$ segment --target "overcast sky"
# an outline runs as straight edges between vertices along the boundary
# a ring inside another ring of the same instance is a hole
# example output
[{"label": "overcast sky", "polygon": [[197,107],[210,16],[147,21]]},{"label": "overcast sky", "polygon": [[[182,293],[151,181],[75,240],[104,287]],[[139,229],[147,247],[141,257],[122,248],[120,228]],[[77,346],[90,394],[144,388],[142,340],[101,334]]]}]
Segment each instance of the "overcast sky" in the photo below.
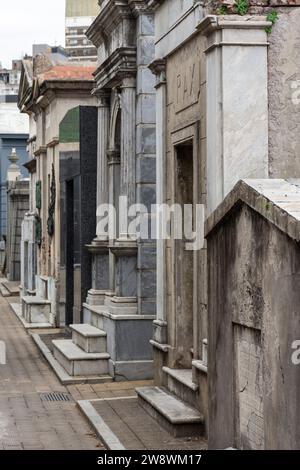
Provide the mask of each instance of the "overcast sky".
[{"label": "overcast sky", "polygon": [[48,1],[42,0],[1,0],[0,7],[0,60],[5,68],[10,67],[12,59],[19,59],[26,53],[31,54],[32,44],[48,43],[50,45],[64,45],[65,4],[65,0],[52,0]]}]

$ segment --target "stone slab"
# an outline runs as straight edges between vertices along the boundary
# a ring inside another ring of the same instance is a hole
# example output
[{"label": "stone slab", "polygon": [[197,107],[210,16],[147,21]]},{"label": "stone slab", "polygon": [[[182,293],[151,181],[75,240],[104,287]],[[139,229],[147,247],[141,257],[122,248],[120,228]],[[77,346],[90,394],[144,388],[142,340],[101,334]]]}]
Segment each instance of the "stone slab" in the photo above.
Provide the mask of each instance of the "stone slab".
[{"label": "stone slab", "polygon": [[155,320],[155,315],[149,315],[127,314],[119,314],[111,313],[108,309],[108,307],[102,305],[100,306],[90,305],[86,303],[83,303],[83,308],[97,315],[106,317],[111,319],[115,321],[132,320],[137,320],[135,321],[144,320]]},{"label": "stone slab", "polygon": [[129,450],[198,450],[207,448],[207,442],[200,436],[184,438],[175,438],[170,434],[140,406],[137,396],[126,396],[125,392],[123,396],[117,397],[106,396],[100,399],[84,400],[78,401],[78,406],[91,424],[95,430],[97,434],[108,450],[120,450],[124,449]]},{"label": "stone slab", "polygon": [[88,353],[79,347],[70,340],[54,340],[52,341],[54,348],[54,356],[67,372],[70,375],[74,376],[83,375],[97,375],[108,374],[108,364],[109,354],[105,353]]},{"label": "stone slab", "polygon": [[92,384],[107,383],[112,382],[112,377],[108,375],[88,376],[72,376],[68,374],[55,358],[49,349],[43,341],[40,335],[36,333],[31,335],[33,340],[49,364],[60,381],[64,385],[87,384]]},{"label": "stone slab", "polygon": [[10,281],[4,281],[3,283],[2,281],[2,286],[9,292],[10,296],[20,295],[20,283],[17,281],[8,282]]},{"label": "stone slab", "polygon": [[106,447],[110,450],[125,450],[125,447],[121,443],[117,437],[111,430],[109,427],[101,417],[96,411],[92,404],[87,400],[81,400],[77,402],[80,409],[85,416],[92,425],[97,434],[100,438]]},{"label": "stone slab", "polygon": [[29,304],[23,303],[22,312],[22,314],[25,319],[28,323],[47,323],[47,320],[51,319],[50,318],[50,305],[48,304]]},{"label": "stone slab", "polygon": [[0,292],[3,298],[4,297],[10,297],[10,293],[3,283],[0,283]]},{"label": "stone slab", "polygon": [[74,325],[70,325],[70,329],[85,337],[106,337],[106,332],[91,325],[87,324],[72,324]]},{"label": "stone slab", "polygon": [[106,332],[91,325],[87,324],[79,324],[75,325],[70,325],[72,332],[72,338],[73,342],[87,353],[107,353],[107,344],[106,339],[107,335]]},{"label": "stone slab", "polygon": [[163,388],[157,387],[142,387],[137,389],[136,389],[138,396],[150,403],[154,408],[160,412],[173,424],[198,423],[203,423],[203,416],[195,409],[187,405],[183,402],[172,395],[166,392]]},{"label": "stone slab", "polygon": [[23,296],[22,298],[22,302],[23,302],[30,305],[49,305],[52,303],[49,301],[37,296]]},{"label": "stone slab", "polygon": [[197,391],[198,387],[193,381],[192,373],[192,369],[172,369],[168,367],[163,367],[162,369],[166,374],[187,387],[193,391]]},{"label": "stone slab", "polygon": [[73,361],[80,360],[78,361],[89,360],[94,360],[109,359],[110,355],[106,353],[88,353],[84,351],[76,345],[74,344],[72,340],[53,340],[53,344],[55,348],[60,350],[60,351],[68,360]]},{"label": "stone slab", "polygon": [[54,326],[49,323],[29,323],[22,317],[22,313],[21,304],[15,303],[11,303],[9,304],[11,308],[11,309],[16,316],[22,324],[23,325],[25,329],[29,330],[30,329],[52,329],[53,327]]},{"label": "stone slab", "polygon": [[19,282],[13,281],[12,282],[5,280],[1,281],[0,282],[0,292],[3,297],[11,297],[18,296],[20,293]]}]

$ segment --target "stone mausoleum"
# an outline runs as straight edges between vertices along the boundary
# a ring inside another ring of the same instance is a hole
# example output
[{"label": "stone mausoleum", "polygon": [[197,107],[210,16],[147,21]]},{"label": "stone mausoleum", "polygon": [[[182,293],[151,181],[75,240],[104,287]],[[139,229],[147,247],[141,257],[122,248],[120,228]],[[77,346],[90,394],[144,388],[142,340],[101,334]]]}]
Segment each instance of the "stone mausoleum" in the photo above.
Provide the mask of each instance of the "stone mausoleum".
[{"label": "stone mausoleum", "polygon": [[300,280],[300,180],[267,179],[263,180],[244,180],[238,183],[217,209],[211,214],[206,223],[208,255],[208,300],[209,322],[208,333],[209,381],[209,445],[210,449],[234,448],[251,450],[278,449],[299,449],[300,442],[299,401],[300,378],[299,373],[299,346],[300,328],[299,324]]},{"label": "stone mausoleum", "polygon": [[[206,218],[216,209],[241,178],[276,178],[299,177],[300,168],[298,155],[299,151],[299,102],[297,98],[299,91],[300,64],[295,55],[299,45],[297,24],[300,14],[299,7],[275,1],[260,7],[250,1],[245,15],[237,14],[236,7],[212,2],[169,0],[149,0],[148,4],[155,14],[155,57],[150,67],[156,77],[157,202],[170,205],[177,204],[182,208],[187,204],[193,204],[193,227],[202,232],[197,225],[196,205],[204,205]],[[157,306],[152,343],[154,350],[155,386],[142,388],[137,390],[142,405],[161,421],[179,433],[191,433],[192,425],[196,433],[208,434],[212,417],[210,405],[213,392],[212,381],[219,376],[210,377],[210,361],[221,361],[226,349],[216,356],[216,343],[210,345],[209,331],[211,318],[207,305],[207,266],[208,258],[206,242],[201,250],[186,250],[186,239],[171,239],[159,239],[157,246]],[[220,415],[215,427],[226,433],[226,427]],[[158,220],[159,231],[166,221],[163,217]],[[231,338],[227,337],[227,351],[231,348]],[[214,257],[214,263],[221,263],[221,258]],[[223,396],[217,395],[222,407]]]},{"label": "stone mausoleum", "polygon": [[[128,208],[134,204],[142,204],[149,209],[156,200],[155,177],[156,162],[155,131],[155,80],[147,66],[154,58],[154,18],[144,1],[100,1],[100,13],[87,32],[88,37],[98,49],[98,67],[94,74],[95,86],[92,93],[97,98],[98,116],[97,189],[92,195],[98,206],[110,203],[116,208],[118,221],[120,209],[119,196],[127,197]],[[56,356],[71,375],[108,375],[117,380],[130,380],[151,378],[153,374],[152,348],[150,342],[152,335],[152,324],[156,309],[156,249],[155,240],[139,239],[135,233],[129,233],[128,228],[116,224],[116,232],[112,235],[106,230],[102,230],[95,212],[94,216],[98,226],[88,246],[92,259],[92,277],[89,291],[83,305],[83,324],[72,324],[73,341],[54,341]]]},{"label": "stone mausoleum", "polygon": [[29,210],[24,219],[22,230],[22,247],[23,253],[21,270],[22,274],[21,281],[22,318],[27,326],[36,323],[47,327],[65,325],[65,317],[60,318],[60,185],[59,124],[69,110],[81,105],[95,105],[95,99],[91,94],[94,66],[71,64],[53,63],[51,57],[41,54],[32,59],[28,58],[23,60],[18,105],[21,112],[28,114],[30,119],[29,154],[29,159],[26,165],[30,173],[30,201]]}]

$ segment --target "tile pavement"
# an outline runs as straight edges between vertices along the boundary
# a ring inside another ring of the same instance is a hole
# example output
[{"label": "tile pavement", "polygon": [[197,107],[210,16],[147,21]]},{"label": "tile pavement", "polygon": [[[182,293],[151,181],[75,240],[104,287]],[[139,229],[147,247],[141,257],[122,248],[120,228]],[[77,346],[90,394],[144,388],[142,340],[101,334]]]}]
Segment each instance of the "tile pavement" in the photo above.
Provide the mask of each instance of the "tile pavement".
[{"label": "tile pavement", "polygon": [[[62,386],[33,342],[21,324],[11,311],[6,299],[0,296],[0,340],[6,343],[6,365],[0,365],[0,449],[14,450],[21,449],[29,450],[34,449],[65,450],[69,449],[86,450],[100,450],[104,448],[90,426],[82,415],[76,404],[76,396],[71,402],[46,402],[41,400],[40,394],[46,392],[68,392],[67,388]],[[82,389],[87,393],[87,389]]]},{"label": "tile pavement", "polygon": [[[5,341],[7,353],[7,364],[0,367],[0,449],[91,450],[105,450],[93,429],[76,405],[77,401],[90,400],[92,407],[120,440],[126,449],[135,449],[196,450],[206,448],[206,442],[201,438],[173,438],[152,418],[138,405],[135,391],[136,387],[151,385],[152,381],[118,382],[62,386],[59,381],[28,333],[12,312],[7,300],[0,296],[0,340]],[[58,402],[50,403],[41,400],[40,393],[55,392],[69,393],[73,399],[71,402]]]},{"label": "tile pavement", "polygon": [[175,438],[171,435],[154,419],[141,407],[136,396],[127,396],[126,398],[116,397],[79,402],[85,412],[91,421],[93,422],[96,430],[100,415],[101,421],[98,432],[101,437],[109,449],[114,450],[122,448],[128,450],[187,450],[199,451],[207,448],[207,443],[205,439],[200,436]]}]

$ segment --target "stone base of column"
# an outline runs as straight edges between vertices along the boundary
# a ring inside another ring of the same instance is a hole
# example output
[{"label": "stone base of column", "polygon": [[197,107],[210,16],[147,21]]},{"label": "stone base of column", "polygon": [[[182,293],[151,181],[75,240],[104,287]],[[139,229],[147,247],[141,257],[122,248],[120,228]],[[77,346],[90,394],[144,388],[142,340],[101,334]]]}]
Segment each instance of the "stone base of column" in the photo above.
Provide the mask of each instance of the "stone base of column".
[{"label": "stone base of column", "polygon": [[90,289],[88,292],[86,300],[86,303],[90,305],[104,305],[105,302],[106,292],[107,291],[103,291],[94,289]]},{"label": "stone base of column", "polygon": [[153,337],[154,341],[163,345],[167,344],[167,322],[165,322],[160,320],[156,320],[153,322],[154,330]]},{"label": "stone base of column", "polygon": [[119,315],[134,315],[138,313],[137,302],[137,298],[135,297],[121,297],[113,296],[111,299],[109,306],[109,311],[114,314]]},{"label": "stone base of column", "polygon": [[[109,367],[109,372],[115,381],[128,380],[141,380],[153,378],[153,349],[150,342],[152,336],[154,316],[147,315],[140,315],[125,313],[122,302],[112,302],[113,298],[109,300],[107,297],[106,301],[111,304],[100,307],[84,304],[84,323],[90,324],[106,332],[107,334],[107,351],[110,356]],[[117,305],[115,314],[111,312],[112,304]],[[114,300],[124,300],[115,298]]]},{"label": "stone base of column", "polygon": [[115,295],[112,300],[110,308],[124,310],[122,311],[134,314],[137,313],[137,245],[135,241],[129,240],[117,240],[109,247],[111,252],[115,255],[116,264],[115,285]]},{"label": "stone base of column", "polygon": [[106,295],[109,290],[109,256],[108,241],[95,238],[90,245],[87,245],[88,250],[92,255],[92,284],[91,288],[88,292],[86,303],[90,305],[102,305],[105,303],[105,299]]}]

